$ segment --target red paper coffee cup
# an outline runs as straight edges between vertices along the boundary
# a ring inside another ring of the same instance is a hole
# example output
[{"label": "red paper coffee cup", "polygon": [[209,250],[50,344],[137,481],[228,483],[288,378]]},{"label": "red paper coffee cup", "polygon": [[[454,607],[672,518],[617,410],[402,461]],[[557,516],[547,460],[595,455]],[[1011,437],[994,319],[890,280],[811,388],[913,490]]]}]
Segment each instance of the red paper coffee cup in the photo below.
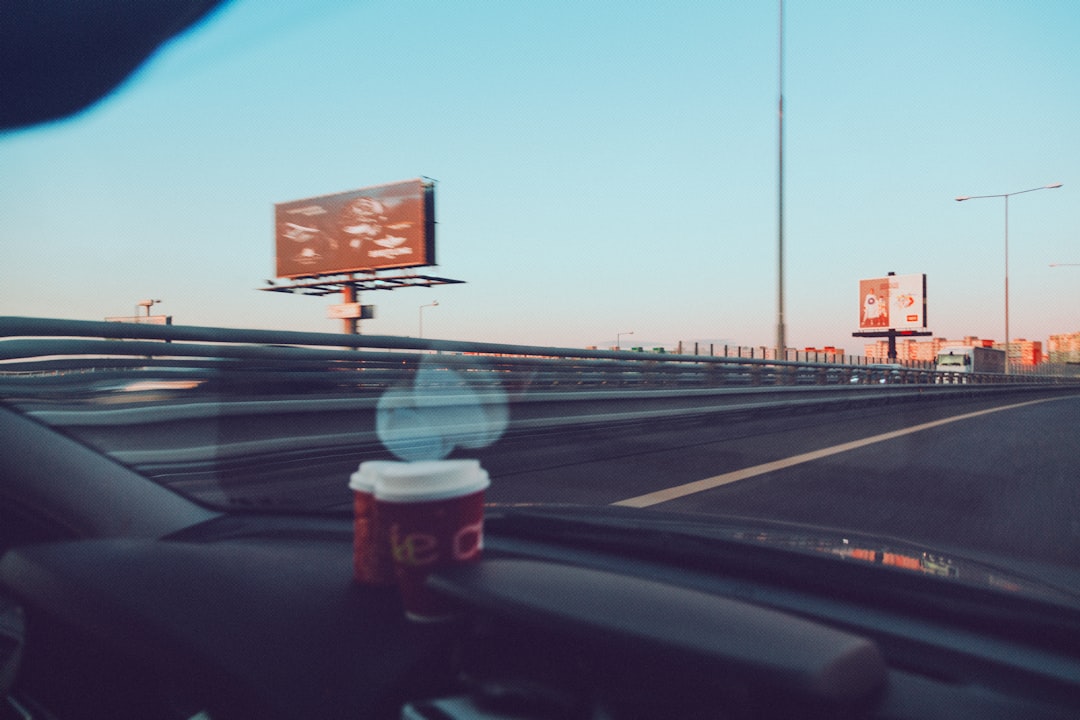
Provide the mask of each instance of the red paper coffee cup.
[{"label": "red paper coffee cup", "polygon": [[356,581],[364,584],[386,586],[395,582],[388,535],[380,526],[374,491],[380,465],[391,464],[386,461],[370,461],[361,464],[359,468],[350,478],[349,486],[354,492],[354,528],[353,561],[354,577]]},{"label": "red paper coffee cup", "polygon": [[375,485],[376,506],[381,528],[387,533],[396,577],[407,617],[420,621],[436,621],[451,616],[451,609],[443,599],[425,586],[426,577],[436,568],[479,560],[483,546],[483,510],[484,490],[491,484],[487,474],[474,459],[385,463],[376,468],[378,475]]}]

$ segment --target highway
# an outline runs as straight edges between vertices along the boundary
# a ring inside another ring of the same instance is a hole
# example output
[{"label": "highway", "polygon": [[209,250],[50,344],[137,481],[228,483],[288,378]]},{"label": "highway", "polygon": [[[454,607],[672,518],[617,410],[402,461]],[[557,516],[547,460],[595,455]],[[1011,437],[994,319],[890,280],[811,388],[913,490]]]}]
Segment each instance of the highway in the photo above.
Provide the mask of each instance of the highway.
[{"label": "highway", "polygon": [[[487,499],[493,506],[615,505],[708,515],[761,517],[892,536],[944,549],[954,546],[1073,566],[1080,555],[1080,386],[1074,372],[1038,377],[970,376],[970,384],[923,369],[907,369],[877,380],[863,366],[510,346],[383,337],[150,326],[0,317],[0,361],[6,362],[5,394],[33,419],[55,427],[184,494],[235,507],[313,511],[350,508],[348,477],[363,460],[391,458],[378,428],[381,400],[396,393],[403,419],[422,429],[409,441],[428,446],[431,427],[459,445],[449,457],[477,457],[493,478]],[[474,439],[506,432],[486,448]]]},{"label": "highway", "polygon": [[487,496],[493,504],[617,504],[682,512],[761,517],[856,530],[922,542],[935,547],[975,548],[1028,560],[1074,563],[1080,555],[1080,459],[1076,454],[1077,431],[1080,426],[1080,394],[1045,398],[1008,396],[997,399],[918,403],[827,413],[709,421],[606,431],[570,432],[508,439],[478,454],[494,480]]},{"label": "highway", "polygon": [[[457,448],[450,457],[478,457],[493,479],[486,499],[495,506],[568,505],[618,505],[667,511],[766,518],[851,530],[921,542],[943,551],[953,546],[1071,565],[1080,557],[1080,472],[1076,432],[1080,425],[1080,393],[1070,387],[1027,387],[975,392],[955,387],[840,387],[830,391],[802,388],[644,393],[619,390],[527,393],[510,401],[507,435],[487,448]],[[66,427],[92,445],[111,448],[117,459],[182,492],[237,506],[348,508],[347,478],[363,460],[392,459],[375,432],[375,396],[365,392],[355,397],[252,398],[223,404],[202,401],[162,406],[150,390],[142,403],[100,407],[50,404],[29,411],[32,416]]]}]

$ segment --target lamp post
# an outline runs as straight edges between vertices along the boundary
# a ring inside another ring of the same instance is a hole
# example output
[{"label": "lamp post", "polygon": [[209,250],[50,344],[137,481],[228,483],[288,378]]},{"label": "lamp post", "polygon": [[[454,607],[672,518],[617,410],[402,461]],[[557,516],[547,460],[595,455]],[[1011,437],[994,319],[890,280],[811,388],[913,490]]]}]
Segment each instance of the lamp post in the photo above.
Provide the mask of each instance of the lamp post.
[{"label": "lamp post", "polygon": [[632,335],[635,333],[632,331],[625,331],[627,332],[616,333],[616,345],[615,349],[620,351],[621,347],[621,336],[626,335]]},{"label": "lamp post", "polygon": [[785,298],[784,291],[784,136],[783,126],[784,46],[783,0],[778,0],[778,168],[777,197],[777,312],[776,357],[780,359],[786,359],[786,331],[784,313]]},{"label": "lamp post", "polygon": [[1005,351],[1005,374],[1009,374],[1010,370],[1009,297],[1008,268],[1008,201],[1011,196],[1046,189],[1054,189],[1062,187],[1062,182],[1009,193],[975,196],[960,196],[955,198],[956,202],[961,202],[972,199],[999,198],[1004,198],[1004,293]]},{"label": "lamp post", "polygon": [[141,307],[145,308],[146,312],[146,317],[150,318],[151,307],[162,302],[160,299],[146,299],[144,300],[140,300],[136,305],[136,322],[138,322],[138,317],[140,317],[138,313],[138,308]]},{"label": "lamp post", "polygon": [[429,307],[435,307],[439,305],[438,300],[433,301],[433,302],[419,306],[419,316],[418,337],[421,338],[423,337],[423,312],[424,308]]}]

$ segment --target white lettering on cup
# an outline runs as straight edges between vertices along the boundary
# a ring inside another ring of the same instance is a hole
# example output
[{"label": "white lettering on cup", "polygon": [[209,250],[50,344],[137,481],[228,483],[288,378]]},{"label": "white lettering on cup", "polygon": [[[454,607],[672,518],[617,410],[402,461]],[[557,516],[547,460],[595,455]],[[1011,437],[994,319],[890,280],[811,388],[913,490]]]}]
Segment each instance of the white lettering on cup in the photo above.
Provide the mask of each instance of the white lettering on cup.
[{"label": "white lettering on cup", "polygon": [[476,557],[482,549],[482,530],[483,524],[481,520],[480,522],[462,527],[456,532],[453,539],[453,554],[455,559],[459,561],[465,561]]}]

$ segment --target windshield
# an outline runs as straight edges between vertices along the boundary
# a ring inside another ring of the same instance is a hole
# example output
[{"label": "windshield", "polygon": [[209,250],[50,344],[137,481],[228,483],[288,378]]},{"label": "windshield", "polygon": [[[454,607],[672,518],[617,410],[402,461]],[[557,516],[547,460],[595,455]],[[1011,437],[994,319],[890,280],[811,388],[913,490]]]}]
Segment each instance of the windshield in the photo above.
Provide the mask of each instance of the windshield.
[{"label": "windshield", "polygon": [[[783,546],[955,578],[961,554],[1014,567],[1080,570],[1080,417],[1077,217],[1068,170],[1080,166],[1080,143],[1068,119],[1080,113],[1080,8],[1052,0],[973,7],[971,2],[861,3],[719,3],[253,2],[225,3],[163,47],[112,94],[71,117],[7,129],[0,137],[3,260],[0,271],[0,390],[5,405],[192,499],[215,508],[339,514],[350,511],[349,476],[364,460],[478,458],[491,477],[491,508],[628,508],[737,525],[739,539],[783,535]],[[944,344],[997,348],[995,359],[937,354]]]},{"label": "windshield", "polygon": [[949,354],[947,355],[940,355],[938,359],[938,365],[952,365],[961,366],[967,364],[967,355],[962,355]]}]

